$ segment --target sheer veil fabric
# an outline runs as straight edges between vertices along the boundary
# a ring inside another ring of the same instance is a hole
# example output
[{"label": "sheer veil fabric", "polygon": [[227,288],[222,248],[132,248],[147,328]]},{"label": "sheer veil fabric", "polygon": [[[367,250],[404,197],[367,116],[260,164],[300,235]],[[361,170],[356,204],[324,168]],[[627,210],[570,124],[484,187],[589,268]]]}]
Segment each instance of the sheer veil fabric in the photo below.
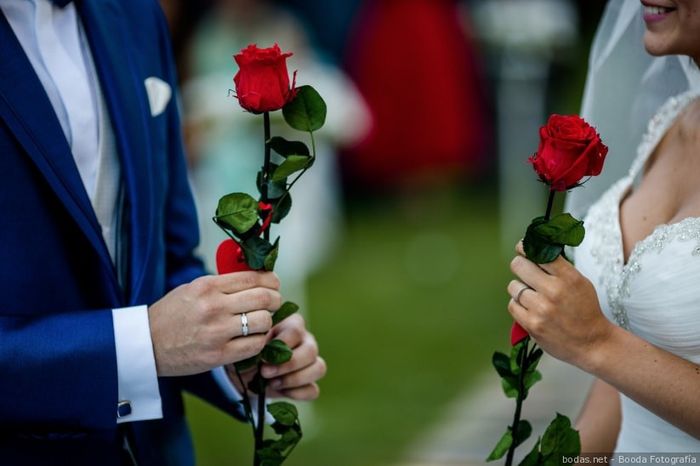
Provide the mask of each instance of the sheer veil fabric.
[{"label": "sheer veil fabric", "polygon": [[668,98],[690,89],[700,88],[700,72],[693,62],[686,56],[651,57],[644,49],[643,38],[645,27],[642,17],[642,8],[639,0],[610,0],[598,28],[589,59],[589,66],[583,99],[581,115],[598,129],[603,140],[610,149],[602,175],[589,180],[584,186],[567,194],[566,209],[578,218],[583,218],[590,207],[614,182],[625,175],[636,155],[637,148],[650,119]]}]

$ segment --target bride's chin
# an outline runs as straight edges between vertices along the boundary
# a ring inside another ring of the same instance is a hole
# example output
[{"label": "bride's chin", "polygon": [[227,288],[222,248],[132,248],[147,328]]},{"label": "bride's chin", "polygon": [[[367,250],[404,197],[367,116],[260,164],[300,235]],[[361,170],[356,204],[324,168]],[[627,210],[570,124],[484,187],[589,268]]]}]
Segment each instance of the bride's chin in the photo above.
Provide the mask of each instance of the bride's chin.
[{"label": "bride's chin", "polygon": [[673,49],[673,47],[669,47],[668,40],[666,40],[658,33],[647,30],[644,35],[644,46],[646,51],[653,56],[663,56],[679,53]]}]

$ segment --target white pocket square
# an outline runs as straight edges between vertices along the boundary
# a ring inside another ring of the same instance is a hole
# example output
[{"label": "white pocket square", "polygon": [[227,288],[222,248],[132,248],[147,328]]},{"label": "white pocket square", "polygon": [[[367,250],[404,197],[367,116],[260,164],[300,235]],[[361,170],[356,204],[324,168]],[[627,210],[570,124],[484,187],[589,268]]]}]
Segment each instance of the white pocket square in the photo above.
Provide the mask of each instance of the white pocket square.
[{"label": "white pocket square", "polygon": [[160,114],[164,111],[172,96],[172,89],[168,83],[157,77],[152,76],[145,79],[144,83],[145,85],[148,97],[151,114],[152,118]]}]

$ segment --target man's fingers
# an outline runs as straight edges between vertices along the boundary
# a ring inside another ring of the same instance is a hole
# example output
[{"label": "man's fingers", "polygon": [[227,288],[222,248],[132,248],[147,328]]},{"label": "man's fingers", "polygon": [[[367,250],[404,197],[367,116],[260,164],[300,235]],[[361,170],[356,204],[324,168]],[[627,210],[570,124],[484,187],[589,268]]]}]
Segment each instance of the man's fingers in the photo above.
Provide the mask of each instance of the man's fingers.
[{"label": "man's fingers", "polygon": [[273,331],[270,335],[271,339],[278,339],[284,341],[290,348],[294,349],[302,343],[306,334],[308,333],[305,328],[304,318],[298,313],[289,317],[274,327]]},{"label": "man's fingers", "polygon": [[[270,329],[272,325],[272,318],[269,311],[264,310],[262,311],[254,311],[245,313],[245,318],[243,317],[243,313],[233,315],[231,318],[231,326],[229,338],[236,338],[249,335],[260,334],[266,334]],[[243,329],[247,327],[247,334]]]},{"label": "man's fingers", "polygon": [[233,294],[224,295],[222,302],[226,309],[232,314],[237,314],[261,310],[276,311],[281,305],[282,299],[280,293],[275,290],[267,288],[254,288],[241,291],[237,293]]},{"label": "man's fingers", "polygon": [[275,390],[280,391],[285,391],[306,386],[317,381],[325,375],[327,370],[325,361],[318,356],[312,364],[304,368],[274,379],[270,380],[270,387]]},{"label": "man's fingers", "polygon": [[214,367],[220,365],[231,364],[254,356],[261,352],[267,341],[266,335],[262,334],[258,334],[245,337],[234,338],[226,344],[221,352],[219,362],[210,366]]},{"label": "man's fingers", "polygon": [[274,377],[282,376],[307,367],[315,363],[319,353],[318,348],[313,340],[308,340],[308,341],[294,349],[292,358],[285,363],[278,365],[265,364],[262,369],[262,373],[263,377],[270,379]]},{"label": "man's fingers", "polygon": [[280,393],[284,396],[293,400],[300,401],[311,401],[316,399],[319,397],[320,391],[318,384],[314,383],[305,386],[287,390],[282,390]]},{"label": "man's fingers", "polygon": [[237,272],[207,277],[212,279],[214,285],[218,291],[229,294],[237,293],[241,291],[259,287],[264,288],[268,288],[274,290],[279,290],[280,286],[280,282],[276,274],[272,272],[245,271],[247,272]]}]

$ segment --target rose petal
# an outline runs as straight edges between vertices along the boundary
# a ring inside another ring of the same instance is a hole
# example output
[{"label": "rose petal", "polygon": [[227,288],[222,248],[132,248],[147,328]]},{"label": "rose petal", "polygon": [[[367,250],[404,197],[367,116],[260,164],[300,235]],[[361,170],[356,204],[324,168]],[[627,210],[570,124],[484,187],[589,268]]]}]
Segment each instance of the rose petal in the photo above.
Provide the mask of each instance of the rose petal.
[{"label": "rose petal", "polygon": [[245,261],[245,257],[241,247],[237,242],[232,239],[227,239],[222,242],[217,249],[216,256],[217,270],[219,274],[225,274],[235,272],[248,271],[252,270]]},{"label": "rose petal", "polygon": [[514,346],[525,338],[530,335],[522,328],[518,322],[514,322],[511,328],[511,335],[510,337],[511,341],[511,345]]}]

